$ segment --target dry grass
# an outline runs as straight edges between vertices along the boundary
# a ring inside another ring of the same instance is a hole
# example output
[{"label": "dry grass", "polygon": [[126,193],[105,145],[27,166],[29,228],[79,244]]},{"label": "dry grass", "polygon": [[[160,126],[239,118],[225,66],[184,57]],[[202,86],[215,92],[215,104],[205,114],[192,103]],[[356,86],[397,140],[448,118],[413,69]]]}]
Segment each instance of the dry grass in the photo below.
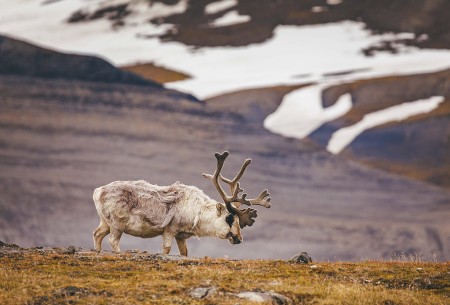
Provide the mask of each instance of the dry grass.
[{"label": "dry grass", "polygon": [[[237,298],[235,294],[244,291],[273,291],[291,298],[295,304],[448,304],[450,293],[450,263],[402,262],[385,262],[367,261],[356,263],[315,263],[318,268],[276,260],[251,260],[199,259],[172,261],[144,258],[135,254],[105,254],[99,255],[93,252],[78,253],[74,255],[65,255],[35,250],[15,253],[0,253],[0,304],[163,304],[253,304],[247,301]],[[191,288],[213,286],[217,288],[218,293],[206,299],[195,299],[189,296]]]}]

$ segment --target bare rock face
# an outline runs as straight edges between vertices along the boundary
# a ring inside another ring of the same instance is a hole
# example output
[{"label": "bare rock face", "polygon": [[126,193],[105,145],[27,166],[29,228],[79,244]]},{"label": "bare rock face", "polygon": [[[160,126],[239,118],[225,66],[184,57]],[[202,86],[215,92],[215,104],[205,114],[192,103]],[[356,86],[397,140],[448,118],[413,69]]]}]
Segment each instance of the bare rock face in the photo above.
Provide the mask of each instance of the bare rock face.
[{"label": "bare rock face", "polygon": [[294,256],[290,259],[289,258],[289,262],[301,263],[302,264],[312,263],[312,259],[311,258],[306,252],[301,252],[301,253]]}]

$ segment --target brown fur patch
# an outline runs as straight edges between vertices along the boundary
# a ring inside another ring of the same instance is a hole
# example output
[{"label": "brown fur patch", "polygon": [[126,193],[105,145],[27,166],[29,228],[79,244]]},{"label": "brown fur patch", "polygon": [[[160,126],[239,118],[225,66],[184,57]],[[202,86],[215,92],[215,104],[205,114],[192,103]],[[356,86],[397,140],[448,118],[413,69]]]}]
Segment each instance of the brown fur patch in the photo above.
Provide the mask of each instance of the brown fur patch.
[{"label": "brown fur patch", "polygon": [[184,232],[180,232],[175,236],[177,240],[178,239],[186,239],[194,235],[193,233]]},{"label": "brown fur patch", "polygon": [[138,198],[135,193],[133,189],[126,187],[124,187],[122,191],[121,197],[122,201],[132,209],[137,207],[138,205]]}]

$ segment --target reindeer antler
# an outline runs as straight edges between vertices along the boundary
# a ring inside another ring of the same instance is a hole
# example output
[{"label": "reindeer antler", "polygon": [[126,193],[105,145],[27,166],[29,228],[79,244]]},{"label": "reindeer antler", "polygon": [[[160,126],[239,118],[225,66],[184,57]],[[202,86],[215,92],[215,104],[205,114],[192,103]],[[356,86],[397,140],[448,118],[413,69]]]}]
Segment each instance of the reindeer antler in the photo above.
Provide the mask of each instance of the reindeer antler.
[{"label": "reindeer antler", "polygon": [[242,204],[251,205],[251,203],[245,199],[248,194],[243,193],[241,197],[239,197],[239,193],[243,191],[240,187],[239,182],[236,183],[234,188],[232,191],[232,196],[228,196],[223,189],[220,184],[218,180],[225,161],[230,152],[226,151],[221,154],[215,152],[215,156],[217,160],[217,167],[215,173],[212,175],[207,174],[203,174],[203,176],[210,179],[216,188],[223,200],[224,200],[225,204],[234,202],[238,202]]},{"label": "reindeer antler", "polygon": [[[240,211],[239,207],[242,203],[249,206],[254,205],[260,205],[269,208],[270,206],[270,199],[268,191],[264,190],[259,196],[253,199],[249,200],[246,199],[247,194],[244,192],[240,198],[239,193],[244,191],[240,187],[239,181],[243,175],[246,169],[251,162],[251,159],[246,159],[243,164],[238,174],[231,180],[222,176],[221,173],[224,163],[230,152],[226,151],[221,154],[215,152],[215,156],[217,160],[217,167],[215,173],[212,175],[203,173],[203,177],[210,179],[223,199],[228,211],[233,214],[238,215],[241,228],[252,225],[256,221],[252,218],[257,218],[257,210],[249,208]],[[232,196],[227,196],[220,184],[219,178],[230,186]],[[231,203],[237,203],[236,207]]]},{"label": "reindeer antler", "polygon": [[266,188],[259,196],[253,199],[247,200],[253,205],[260,205],[266,208],[270,208],[271,206],[270,201],[271,199],[270,194]]},{"label": "reindeer antler", "polygon": [[231,205],[232,206],[235,213],[239,218],[239,222],[241,229],[245,227],[246,226],[252,226],[255,221],[255,219],[253,219],[257,217],[257,210],[250,208],[244,209],[246,210],[241,210]]}]

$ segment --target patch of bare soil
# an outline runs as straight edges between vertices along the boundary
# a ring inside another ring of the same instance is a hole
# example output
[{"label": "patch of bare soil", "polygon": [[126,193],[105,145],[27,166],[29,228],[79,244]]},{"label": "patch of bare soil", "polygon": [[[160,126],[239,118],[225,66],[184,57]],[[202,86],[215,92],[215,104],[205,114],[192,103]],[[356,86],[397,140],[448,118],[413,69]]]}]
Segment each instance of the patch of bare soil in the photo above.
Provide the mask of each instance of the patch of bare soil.
[{"label": "patch of bare soil", "polygon": [[121,67],[121,69],[126,71],[131,72],[144,78],[162,84],[168,82],[180,81],[182,80],[189,79],[191,76],[181,72],[176,71],[159,66],[152,63],[139,63],[134,65],[126,66]]}]

